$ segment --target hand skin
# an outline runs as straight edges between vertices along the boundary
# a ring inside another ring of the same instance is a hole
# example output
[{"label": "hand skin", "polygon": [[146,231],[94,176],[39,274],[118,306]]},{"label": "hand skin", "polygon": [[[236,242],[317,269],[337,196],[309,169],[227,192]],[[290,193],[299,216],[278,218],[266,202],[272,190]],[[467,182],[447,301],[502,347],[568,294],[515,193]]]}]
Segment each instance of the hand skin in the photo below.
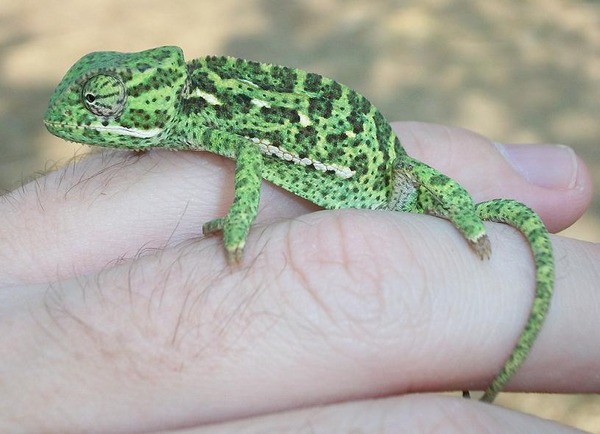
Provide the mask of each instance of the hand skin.
[{"label": "hand skin", "polygon": [[[232,196],[233,162],[205,153],[153,151],[142,154],[104,150],[42,177],[3,197],[0,203],[0,255],[3,265],[0,271],[0,432],[148,432],[189,427],[187,432],[343,432],[354,430],[369,432],[482,432],[578,432],[571,428],[491,405],[427,392],[485,388],[508,355],[527,318],[533,296],[533,273],[530,250],[520,234],[506,225],[487,223],[493,251],[491,261],[480,261],[449,222],[429,216],[362,210],[324,211],[265,182],[260,211],[239,267],[228,267],[219,237],[200,237],[200,224],[226,212]],[[573,223],[588,208],[592,183],[583,163],[565,148],[536,145],[516,149],[498,145],[469,131],[419,123],[399,123],[394,125],[407,151],[462,183],[477,201],[512,196],[535,208],[553,233]],[[568,393],[600,392],[600,347],[596,341],[600,320],[600,250],[598,245],[553,235],[556,264],[556,289],[549,317],[528,360],[509,384],[509,390]],[[501,154],[519,158],[510,165]]]}]

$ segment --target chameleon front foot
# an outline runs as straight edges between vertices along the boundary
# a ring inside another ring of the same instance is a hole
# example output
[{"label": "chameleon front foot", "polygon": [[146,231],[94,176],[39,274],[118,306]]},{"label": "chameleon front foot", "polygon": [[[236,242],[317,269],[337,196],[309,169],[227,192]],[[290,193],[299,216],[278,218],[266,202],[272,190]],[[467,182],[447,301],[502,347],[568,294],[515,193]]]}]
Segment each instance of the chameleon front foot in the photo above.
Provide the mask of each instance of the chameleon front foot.
[{"label": "chameleon front foot", "polygon": [[238,264],[241,260],[248,230],[243,228],[233,226],[226,216],[209,221],[202,226],[202,231],[204,235],[212,235],[222,231],[227,258],[229,264]]}]

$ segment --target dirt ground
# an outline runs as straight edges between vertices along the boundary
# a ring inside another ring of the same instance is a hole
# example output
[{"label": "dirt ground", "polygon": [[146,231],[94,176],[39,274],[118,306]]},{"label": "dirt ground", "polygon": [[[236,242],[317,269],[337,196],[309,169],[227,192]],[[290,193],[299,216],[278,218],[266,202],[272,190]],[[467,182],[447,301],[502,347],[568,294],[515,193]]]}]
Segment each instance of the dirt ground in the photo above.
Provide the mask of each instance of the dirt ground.
[{"label": "dirt ground", "polygon": [[[600,9],[600,2],[545,0],[493,2],[473,2],[466,0],[388,1],[341,1],[325,0],[291,1],[265,0],[176,1],[170,2],[151,0],[84,2],[73,0],[51,0],[41,1],[3,0],[0,6],[0,189],[11,190],[33,176],[69,159],[80,146],[68,144],[47,134],[41,120],[50,94],[68,67],[83,54],[96,50],[135,51],[160,45],[180,45],[189,59],[208,54],[224,54],[299,67],[333,77],[368,96],[392,120],[417,120],[469,128],[502,143],[562,143],[573,147],[588,165],[595,180],[596,194],[591,209],[564,235],[600,243]],[[600,399],[596,396],[551,396],[503,394],[498,403],[600,434]]]}]

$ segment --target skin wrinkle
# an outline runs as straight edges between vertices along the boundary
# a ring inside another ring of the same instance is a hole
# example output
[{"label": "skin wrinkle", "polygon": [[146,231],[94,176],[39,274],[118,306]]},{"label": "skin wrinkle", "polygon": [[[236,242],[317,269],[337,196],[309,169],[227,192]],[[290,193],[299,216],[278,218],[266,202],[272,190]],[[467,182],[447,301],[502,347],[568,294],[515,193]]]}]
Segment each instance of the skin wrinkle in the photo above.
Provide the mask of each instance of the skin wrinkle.
[{"label": "skin wrinkle", "polygon": [[[137,355],[124,350],[122,337],[116,336],[110,331],[103,330],[94,325],[90,320],[89,316],[77,311],[81,308],[105,311],[108,306],[104,303],[96,303],[104,297],[94,297],[95,303],[90,306],[86,302],[87,298],[86,293],[94,288],[85,284],[78,287],[82,289],[81,296],[75,305],[71,307],[66,303],[71,303],[72,297],[65,298],[60,295],[51,308],[50,303],[45,304],[48,317],[57,329],[61,331],[62,336],[54,335],[55,342],[58,343],[67,357],[82,358],[82,350],[86,360],[99,362],[101,366],[113,366],[115,374],[122,371],[123,366],[119,361],[125,361],[128,367],[128,371],[135,374],[136,378],[146,378],[137,367]],[[75,346],[65,345],[69,342],[80,342],[76,336],[85,336],[85,341]],[[61,291],[69,290],[72,285],[61,286]],[[98,355],[98,359],[90,355],[90,353]],[[47,331],[49,330],[44,324],[43,329]],[[38,320],[38,324],[44,322]]]},{"label": "skin wrinkle", "polygon": [[[305,267],[298,265],[292,240],[295,240],[295,227],[298,225],[305,225],[306,223],[300,219],[295,219],[286,224],[287,228],[286,229],[287,236],[283,237],[285,245],[282,255],[285,261],[281,273],[285,267],[287,273],[291,273],[295,282],[314,298],[315,296],[315,291],[311,289],[308,277],[303,271]],[[316,298],[315,300],[318,306],[322,309],[325,307]],[[288,305],[293,308],[293,302]]]},{"label": "skin wrinkle", "polygon": [[[155,342],[163,342],[161,335],[154,332],[158,329],[153,325],[147,308],[143,309],[143,318],[139,316],[141,304],[146,299],[140,292],[135,289],[139,278],[136,274],[135,266],[131,264],[123,264],[118,268],[127,267],[125,284],[118,290],[102,296],[100,290],[106,282],[112,280],[113,273],[109,270],[102,272],[98,275],[98,281],[87,289],[94,291],[97,295],[91,298],[89,303],[84,303],[80,306],[89,311],[85,318],[75,314],[74,318],[79,319],[76,329],[88,330],[94,333],[88,333],[88,342],[83,344],[84,348],[90,346],[100,356],[100,360],[107,360],[110,366],[115,366],[114,371],[126,375],[127,371],[139,379],[148,379],[153,378],[155,369],[147,370],[156,363],[160,367],[167,367],[164,360],[160,360],[160,351],[154,354],[144,350],[149,339]],[[106,316],[110,320],[105,322],[109,327],[98,328],[93,324],[100,324]],[[126,296],[127,303],[116,301]],[[121,327],[125,324],[130,324],[130,327]],[[104,303],[97,302],[104,299]],[[154,359],[156,362],[147,362]]]},{"label": "skin wrinkle", "polygon": [[[60,345],[63,350],[67,350],[67,346],[62,344],[69,341],[66,339],[61,339],[49,331],[57,330],[66,335],[66,330],[64,324],[63,319],[68,317],[76,319],[67,308],[64,303],[64,299],[62,295],[63,288],[61,282],[52,282],[48,284],[48,290],[44,293],[43,301],[44,311],[54,328],[49,328],[43,319],[32,315],[34,322],[39,326],[41,331],[51,338],[54,342]],[[84,286],[80,286],[82,292],[85,291]],[[86,323],[81,324],[85,326]]]},{"label": "skin wrinkle", "polygon": [[[223,321],[216,319],[218,308],[214,308],[212,313],[210,309],[211,303],[210,304],[211,295],[215,293],[211,290],[218,284],[220,277],[215,275],[211,278],[207,276],[200,277],[196,272],[183,277],[183,283],[180,285],[176,283],[169,285],[168,288],[185,288],[185,293],[184,298],[177,309],[178,311],[177,319],[178,329],[183,328],[184,332],[179,333],[178,347],[181,351],[187,337],[194,339],[201,336],[212,336],[211,341],[216,338],[223,339],[223,330],[227,327],[220,325]],[[186,266],[178,262],[192,260],[192,254],[197,245],[190,245],[190,257],[185,259],[178,255],[175,258],[178,264],[178,268]],[[208,342],[192,352],[194,353],[194,358],[198,358],[202,353],[206,352],[212,343]],[[210,330],[221,330],[214,333],[200,333],[204,324],[211,324]],[[226,322],[230,322],[232,314],[230,314]],[[202,279],[200,284],[196,281],[200,278]],[[182,279],[179,275],[177,280]],[[192,348],[196,345],[192,343]],[[201,288],[201,292],[197,290]]]},{"label": "skin wrinkle", "polygon": [[[305,251],[303,249],[299,252],[295,246],[307,239],[306,230],[315,231],[314,227],[306,228],[306,223],[301,219],[296,219],[289,222],[287,236],[285,236],[286,250],[284,256],[286,259],[286,267],[293,271],[293,275],[298,279],[297,281],[302,289],[302,293],[308,294],[316,307],[333,323],[334,319],[329,307],[320,294],[317,288],[318,286],[313,283],[314,276],[306,275],[303,270],[308,268],[303,264],[308,258],[298,255]],[[288,304],[295,312],[296,310],[294,302]],[[315,258],[309,258],[311,262]],[[320,326],[314,328],[318,330]]]},{"label": "skin wrinkle", "polygon": [[[213,279],[209,279],[208,283],[204,284],[200,295],[191,303],[199,309],[190,308],[189,317],[193,318],[204,317],[203,322],[188,330],[190,334],[193,330],[200,331],[200,327],[209,329],[202,331],[202,336],[197,335],[196,339],[202,340],[203,336],[213,336],[210,340],[204,344],[202,348],[216,350],[217,359],[226,357],[227,353],[235,349],[235,342],[240,341],[241,337],[247,333],[256,316],[252,309],[256,304],[256,300],[261,296],[262,292],[260,288],[264,286],[253,282],[245,283],[245,276],[246,270],[236,271],[229,274],[226,269],[218,272]],[[215,281],[214,286],[233,279],[233,285],[225,284],[230,290],[225,292],[221,290],[217,293],[210,290]],[[246,293],[245,288],[255,288]],[[205,276],[202,281],[207,281]],[[198,313],[193,313],[197,309]]]},{"label": "skin wrinkle", "polygon": [[[340,326],[340,321],[337,306],[332,305],[331,300],[337,298],[331,291],[338,291],[337,285],[333,288],[323,288],[322,281],[325,277],[322,272],[314,276],[308,276],[301,271],[312,267],[301,262],[311,262],[315,260],[314,254],[300,256],[299,262],[295,259],[298,255],[297,249],[290,249],[293,254],[284,256],[288,259],[286,263],[286,274],[291,268],[294,283],[292,288],[284,284],[279,287],[283,289],[275,294],[283,303],[275,303],[284,309],[284,315],[290,319],[289,313],[293,312],[292,321],[288,319],[286,327],[294,335],[299,337],[296,346],[291,352],[301,354],[302,359],[318,350],[319,354],[324,351],[323,344],[331,348],[333,352],[339,354],[340,347],[335,338],[341,334],[333,331]],[[305,222],[296,220],[291,223],[287,241],[294,240],[296,232],[302,240],[306,238],[306,233],[302,231]],[[328,262],[320,262],[319,268],[327,270],[336,264]],[[305,297],[307,294],[310,307],[306,308]],[[340,330],[342,335],[346,335],[346,326]],[[309,346],[305,345],[297,346],[303,342],[311,342]],[[307,334],[314,337],[306,339]],[[314,239],[323,239],[317,235]],[[297,233],[295,228],[301,228]],[[318,343],[315,348],[312,343]],[[344,348],[343,353],[349,352]],[[300,226],[294,225],[300,222]],[[316,277],[317,282],[313,283]],[[323,321],[327,317],[327,322]],[[319,370],[319,366],[314,367]]]},{"label": "skin wrinkle", "polygon": [[[453,401],[448,404],[442,405],[442,401],[438,401],[436,407],[439,413],[433,412],[437,415],[438,423],[427,431],[434,433],[445,433],[453,429],[457,432],[462,432],[465,426],[469,426],[472,431],[481,434],[488,433],[490,428],[485,418],[480,417],[478,413],[465,408],[457,401]],[[465,418],[469,421],[465,423]]]},{"label": "skin wrinkle", "polygon": [[[366,307],[373,304],[369,302],[375,297],[375,304],[381,308],[385,294],[381,287],[378,283],[376,288],[371,289],[373,283],[381,280],[371,275],[365,282],[355,281],[346,285],[341,290],[345,292],[352,291],[354,299],[362,298],[362,305],[350,310],[346,309],[341,305],[336,307],[332,310],[329,303],[322,298],[328,296],[335,300],[339,298],[330,294],[331,288],[321,288],[320,290],[323,294],[312,292],[313,296],[313,300],[317,301],[332,323],[343,327],[344,330],[350,330],[354,341],[359,342],[366,340],[371,340],[371,337],[376,334],[375,329],[379,329],[381,324],[379,322],[383,317],[380,310],[376,313],[371,313],[372,309]],[[352,266],[344,270],[344,275],[347,275],[350,280],[354,279],[348,271],[355,270]],[[353,219],[348,219],[348,224],[344,226],[335,226],[342,228],[348,227],[352,228],[353,223]],[[348,261],[357,253],[349,251],[350,253],[346,255]],[[345,230],[341,229],[341,238],[346,239],[345,235]],[[324,229],[328,231],[329,226],[327,224]],[[336,222],[345,221],[339,218]],[[315,239],[323,239],[316,235]],[[341,299],[348,298],[345,294]],[[356,286],[357,290],[351,291]],[[365,268],[361,263],[361,269]],[[361,254],[361,257],[366,256],[370,256]],[[370,347],[375,343],[372,341]],[[351,306],[356,306],[353,302]]]},{"label": "skin wrinkle", "polygon": [[[339,246],[339,255],[342,257],[336,261],[342,267],[344,274],[348,276],[351,279],[353,279],[352,275],[354,274],[352,271],[352,265],[356,262],[349,260],[353,257],[352,243],[349,243],[347,234],[345,233],[349,232],[345,230],[344,224],[346,220],[337,218],[334,225],[335,232],[338,236],[337,237],[341,242]],[[352,285],[347,285],[348,288],[352,287]],[[352,233],[350,230],[350,236]]]},{"label": "skin wrinkle", "polygon": [[[382,306],[382,292],[378,284],[379,289],[371,289],[377,279],[368,278],[366,282],[356,281],[356,269],[349,264],[357,264],[355,259],[356,253],[347,245],[343,243],[336,246],[336,255],[342,256],[344,260],[324,261],[319,261],[320,267],[323,271],[319,276],[316,284],[310,283],[314,278],[309,278],[303,275],[304,288],[329,319],[331,323],[344,329],[353,328],[367,332],[363,323],[372,321],[367,316],[369,301],[375,296],[377,305]],[[347,233],[348,224],[352,225],[352,219],[334,217],[325,227],[328,234],[337,233],[336,239],[349,240]],[[351,308],[347,309],[342,305],[337,304],[333,305],[333,301],[338,299],[331,291],[341,291],[345,293],[343,297],[350,293],[354,298],[361,297],[361,306],[358,312],[354,307],[357,303],[352,303]],[[348,283],[338,284],[333,287],[323,288],[322,280],[336,269],[336,275],[345,277],[340,280]],[[324,238],[317,235],[315,238],[323,242]],[[298,268],[308,268],[304,264]],[[306,238],[306,234],[301,234],[302,238]],[[353,292],[352,288],[359,288]],[[354,330],[353,335],[358,337]],[[331,227],[336,228],[333,232]],[[338,271],[340,264],[342,268]],[[329,250],[325,248],[325,253]]]},{"label": "skin wrinkle", "polygon": [[[179,281],[178,276],[182,269],[180,258],[176,257],[165,267],[160,266],[167,271],[160,277],[164,284],[156,286],[156,291],[152,291],[148,300],[148,306],[147,311],[148,317],[151,322],[155,322],[157,318],[161,318],[161,309],[169,307],[163,305],[168,289],[172,287],[177,288],[184,293],[183,299],[181,303],[181,307],[178,311],[173,328],[172,336],[170,343],[174,348],[178,348],[175,344],[175,338],[181,325],[186,305],[192,292],[192,287],[189,285],[190,275],[186,275],[180,285],[170,283],[174,280]],[[153,319],[152,311],[154,294],[158,293],[158,300],[155,308],[157,317]],[[174,273],[177,273],[177,276],[173,278]]]},{"label": "skin wrinkle", "polygon": [[[318,305],[334,327],[339,329],[346,343],[342,345],[336,343],[334,348],[335,352],[349,355],[355,364],[363,358],[357,354],[365,342],[369,354],[373,353],[375,346],[384,350],[389,346],[384,342],[380,343],[372,338],[381,332],[382,320],[387,317],[393,318],[397,315],[389,315],[390,310],[404,312],[412,309],[405,306],[399,310],[395,306],[390,308],[385,315],[381,311],[386,293],[382,286],[382,282],[376,283],[376,270],[363,281],[355,281],[354,274],[348,271],[357,269],[352,267],[345,267],[341,274],[345,276],[343,281],[348,281],[347,285],[324,288],[322,284],[314,286],[309,282],[304,284],[304,288],[311,296],[311,300]],[[353,219],[345,217],[344,219],[334,218],[322,227],[330,233],[330,225],[340,229],[338,238],[343,240],[348,239],[346,228],[353,228]],[[346,257],[347,261],[356,262],[355,258],[358,253],[358,261],[369,255],[350,250]],[[354,301],[347,307],[339,304],[336,300],[348,298],[348,290],[354,300],[360,299],[360,305]],[[320,321],[319,326],[322,331],[317,330],[327,341],[331,341],[331,329],[324,335],[325,325]],[[319,263],[326,269],[336,266],[337,262]],[[326,272],[319,274],[319,282],[329,280],[325,277],[330,273]],[[345,293],[342,297],[337,297],[334,291],[341,291]],[[314,238],[323,241],[323,237],[315,236]],[[352,348],[347,347],[347,343],[352,343]],[[296,304],[287,302],[292,308]],[[370,267],[363,264],[361,269]],[[397,319],[391,319],[392,323],[396,323]],[[303,238],[308,235],[303,233]],[[408,313],[405,317],[411,317]],[[306,321],[305,317],[300,321]],[[295,236],[292,231],[291,237]]]},{"label": "skin wrinkle", "polygon": [[[155,327],[160,327],[165,330],[165,338],[161,339],[167,352],[174,350],[179,354],[179,362],[182,367],[189,365],[197,361],[207,365],[215,358],[224,357],[225,353],[218,351],[212,357],[207,357],[217,347],[222,350],[222,345],[214,346],[214,342],[223,338],[222,333],[212,333],[215,327],[210,327],[208,333],[202,333],[203,325],[212,324],[212,318],[207,310],[202,307],[206,304],[201,302],[209,294],[205,287],[199,294],[196,290],[197,286],[191,278],[186,277],[181,285],[166,284],[166,289],[172,291],[176,288],[184,288],[184,293],[180,291],[173,306],[166,306],[162,309],[168,309],[165,315],[157,311],[157,321]],[[159,320],[170,316],[172,318],[168,323],[168,328]],[[210,340],[204,341],[203,336],[211,336]]]},{"label": "skin wrinkle", "polygon": [[[414,318],[419,320],[408,324],[404,321],[403,324],[412,328],[421,327],[432,320],[431,309],[425,318],[422,317],[423,311],[423,306],[432,306],[432,303],[425,303],[428,293],[422,289],[427,288],[432,288],[432,282],[428,279],[427,266],[428,255],[421,256],[414,254],[414,249],[406,248],[401,252],[406,256],[403,261],[405,264],[411,264],[410,270],[406,270],[405,266],[401,267],[405,272],[409,271],[410,278],[404,277],[405,273],[397,277],[404,280],[398,283],[399,287],[408,289],[400,291],[404,295],[403,300],[410,295],[417,295],[419,302],[413,302],[403,301],[402,309],[395,306],[389,308],[394,312],[409,312],[406,318]],[[408,232],[401,230],[394,231],[394,236],[403,238],[396,243],[397,245],[408,246],[414,242],[412,235],[409,240],[402,236]],[[411,225],[410,234],[415,233],[415,239],[425,239],[415,232],[419,230],[417,225]],[[420,307],[417,311],[410,308],[413,304]],[[403,221],[397,225],[405,225],[407,221]]]},{"label": "skin wrinkle", "polygon": [[[381,279],[382,273],[378,271],[379,264],[371,260],[368,264],[361,263],[366,259],[375,258],[374,251],[373,239],[368,238],[370,234],[365,237],[360,237],[359,245],[366,250],[358,252],[354,248],[357,243],[354,238],[361,235],[356,233],[354,226],[355,219],[362,219],[363,215],[354,214],[351,218],[337,218],[335,227],[338,228],[339,239],[344,241],[340,247],[343,256],[342,265],[343,273],[347,276],[349,281],[343,291],[351,295],[356,299],[361,299],[361,305],[357,313],[353,303],[350,309],[345,309],[341,306],[345,318],[349,319],[348,323],[354,330],[359,329],[362,333],[364,338],[368,339],[374,332],[366,332],[374,319],[377,324],[382,315],[385,304],[385,292],[383,288]],[[373,305],[377,306],[374,315],[371,311]]]},{"label": "skin wrinkle", "polygon": [[[222,345],[214,343],[223,340],[222,328],[217,328],[214,319],[206,309],[213,285],[211,280],[203,287],[201,292],[193,295],[192,289],[199,286],[192,282],[190,285],[190,289],[183,300],[178,317],[177,330],[173,332],[175,342],[174,348],[191,356],[192,360],[201,360],[206,365],[214,366],[218,363],[212,362],[213,358],[218,359],[227,355]],[[209,359],[202,356],[209,354],[216,349],[218,349],[216,356]],[[210,335],[208,340],[202,340]]]}]

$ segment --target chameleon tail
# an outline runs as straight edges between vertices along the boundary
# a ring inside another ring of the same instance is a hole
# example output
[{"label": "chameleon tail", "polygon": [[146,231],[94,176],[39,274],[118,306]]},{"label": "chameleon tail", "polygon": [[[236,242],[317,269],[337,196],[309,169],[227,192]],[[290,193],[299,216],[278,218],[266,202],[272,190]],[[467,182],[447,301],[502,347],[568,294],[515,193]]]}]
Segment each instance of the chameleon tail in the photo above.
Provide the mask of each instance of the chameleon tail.
[{"label": "chameleon tail", "polygon": [[476,205],[477,214],[483,220],[502,222],[510,225],[521,231],[530,244],[533,253],[536,272],[536,285],[535,296],[528,320],[513,350],[505,364],[484,393],[481,400],[487,402],[492,402],[496,396],[525,360],[542,326],[549,307],[553,291],[554,281],[553,252],[548,233],[543,223],[535,212],[522,203],[512,200],[499,199],[480,203]]}]

